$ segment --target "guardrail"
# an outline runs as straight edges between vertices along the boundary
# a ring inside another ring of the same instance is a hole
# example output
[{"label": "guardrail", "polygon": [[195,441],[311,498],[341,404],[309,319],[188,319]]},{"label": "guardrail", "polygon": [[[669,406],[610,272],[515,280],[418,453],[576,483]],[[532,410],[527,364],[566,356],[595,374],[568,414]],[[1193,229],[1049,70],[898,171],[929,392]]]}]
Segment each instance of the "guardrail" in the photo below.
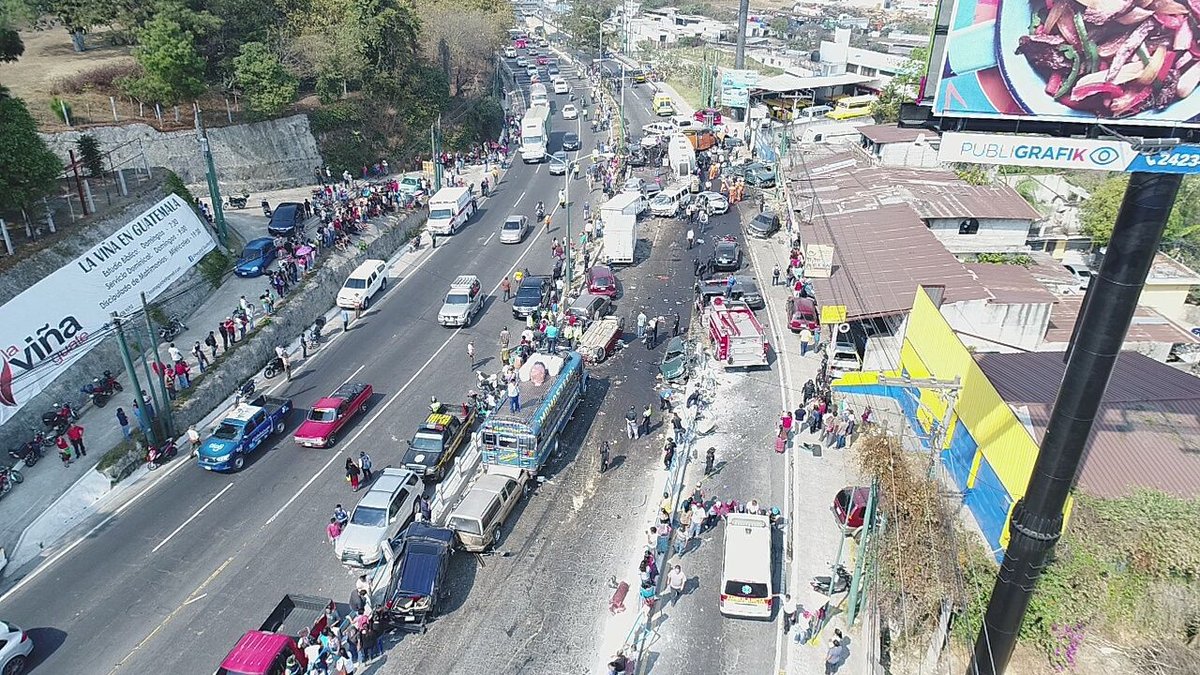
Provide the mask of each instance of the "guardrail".
[{"label": "guardrail", "polygon": [[481,466],[481,451],[477,439],[473,438],[469,447],[463,454],[456,458],[446,476],[436,489],[434,498],[431,504],[431,520],[438,525],[444,525],[446,518],[451,510],[456,506],[479,471]]}]

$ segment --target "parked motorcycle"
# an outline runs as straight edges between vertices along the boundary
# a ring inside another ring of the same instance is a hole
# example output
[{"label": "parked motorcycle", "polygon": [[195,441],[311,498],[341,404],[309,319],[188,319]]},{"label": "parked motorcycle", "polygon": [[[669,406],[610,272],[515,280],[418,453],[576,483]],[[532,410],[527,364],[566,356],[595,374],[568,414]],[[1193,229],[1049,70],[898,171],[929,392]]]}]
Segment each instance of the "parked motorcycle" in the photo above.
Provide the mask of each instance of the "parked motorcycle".
[{"label": "parked motorcycle", "polygon": [[813,590],[821,594],[830,595],[841,593],[847,591],[851,585],[852,577],[843,566],[839,564],[835,569],[836,579],[831,581],[831,576],[815,576],[810,583]]},{"label": "parked motorcycle", "polygon": [[147,468],[151,470],[155,469],[163,463],[173,458],[177,455],[177,446],[173,440],[168,440],[164,445],[158,446],[150,445],[147,451]]},{"label": "parked motorcycle", "polygon": [[21,483],[24,479],[20,471],[6,465],[0,465],[0,497],[7,494],[17,484]]},{"label": "parked motorcycle", "polygon": [[264,377],[271,379],[277,375],[284,371],[283,361],[280,357],[276,356],[268,363],[264,370]]},{"label": "parked motorcycle", "polygon": [[256,381],[252,378],[244,383],[239,389],[235,396],[235,405],[240,403],[245,400],[249,399],[256,391]]},{"label": "parked motorcycle", "polygon": [[309,335],[309,341],[315,345],[317,343],[321,340],[321,334],[326,322],[325,317],[318,317],[311,328]]},{"label": "parked motorcycle", "polygon": [[103,377],[94,378],[92,382],[84,386],[80,392],[90,396],[93,404],[99,407],[104,407],[110,398],[118,392],[123,390],[122,386],[111,372],[106,370],[103,374]]},{"label": "parked motorcycle", "polygon": [[187,325],[177,316],[171,316],[164,325],[160,326],[159,331],[159,336],[163,342],[170,342],[174,340],[187,329]]},{"label": "parked motorcycle", "polygon": [[270,218],[272,214],[272,210],[267,200],[261,200],[261,206],[262,210],[265,217]]},{"label": "parked motorcycle", "polygon": [[72,422],[78,419],[79,415],[69,403],[63,403],[55,406],[53,410],[45,412],[42,416],[42,421],[44,426],[51,431],[53,436],[58,436],[65,432]]},{"label": "parked motorcycle", "polygon": [[240,195],[231,195],[227,197],[227,202],[228,206],[238,209],[242,209],[246,207],[250,196],[249,194],[244,194]]}]

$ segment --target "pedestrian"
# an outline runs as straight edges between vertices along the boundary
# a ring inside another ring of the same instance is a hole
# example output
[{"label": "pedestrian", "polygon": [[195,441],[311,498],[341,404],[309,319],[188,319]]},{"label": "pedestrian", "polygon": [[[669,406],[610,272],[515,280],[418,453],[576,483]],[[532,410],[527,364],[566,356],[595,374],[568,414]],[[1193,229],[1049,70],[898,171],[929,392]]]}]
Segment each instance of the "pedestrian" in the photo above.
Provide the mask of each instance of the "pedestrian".
[{"label": "pedestrian", "polygon": [[427,522],[431,520],[431,504],[425,495],[421,495],[417,501],[417,507],[423,519]]},{"label": "pedestrian", "polygon": [[783,617],[783,630],[784,634],[788,633],[792,625],[797,623],[798,604],[794,598],[789,594],[785,594],[781,605]]},{"label": "pedestrian", "polygon": [[212,355],[212,359],[215,360],[217,356],[217,342],[214,331],[210,330],[204,340],[204,343],[210,348]]},{"label": "pedestrian", "polygon": [[695,236],[694,230],[690,226],[686,233],[687,243],[687,250],[691,250],[694,244]]},{"label": "pedestrian", "polygon": [[357,300],[354,304],[354,317],[356,321],[361,318],[363,307],[362,300]]},{"label": "pedestrian", "polygon": [[658,526],[654,544],[655,548],[655,555],[660,556],[665,556],[669,548],[671,533],[671,528],[668,522]]},{"label": "pedestrian", "polygon": [[779,285],[780,275],[780,268],[777,262],[774,266],[772,273],[772,286],[776,286]]},{"label": "pedestrian", "polygon": [[116,417],[125,439],[130,439],[131,435],[130,422],[123,408],[118,407],[116,411]]},{"label": "pedestrian", "polygon": [[185,389],[190,387],[190,376],[188,364],[185,360],[180,359],[174,362],[174,371],[176,379],[180,387]]},{"label": "pedestrian", "polygon": [[637,439],[639,435],[638,420],[636,408],[631,405],[625,417],[627,425],[627,433],[630,439]]},{"label": "pedestrian", "polygon": [[190,455],[193,457],[197,456],[201,442],[201,438],[194,425],[191,425],[187,430],[186,435],[190,445]]},{"label": "pedestrian", "polygon": [[509,398],[510,406],[510,412],[519,412],[520,408],[519,393],[519,387],[515,378],[507,384],[507,394]]},{"label": "pedestrian", "polygon": [[469,339],[466,349],[466,353],[469,360],[471,370],[475,369],[476,360],[475,357],[476,355],[474,341]]},{"label": "pedestrian", "polygon": [[646,331],[646,341],[647,349],[653,350],[656,344],[657,339],[658,317],[653,317],[649,319]]},{"label": "pedestrian", "polygon": [[360,468],[351,457],[346,457],[345,470],[347,479],[351,484],[353,491],[358,491],[360,483],[360,476],[361,472]]},{"label": "pedestrian", "polygon": [[202,374],[206,371],[208,363],[208,359],[204,352],[200,341],[195,341],[192,350],[192,354],[196,360],[201,374]]},{"label": "pedestrian", "polygon": [[682,443],[684,430],[681,418],[677,412],[671,412],[671,423],[676,443]]},{"label": "pedestrian", "polygon": [[503,298],[505,302],[509,301],[511,294],[511,283],[509,278],[506,275],[501,282],[501,288],[503,292]]},{"label": "pedestrian", "polygon": [[[218,329],[221,335],[222,349],[226,352],[229,348],[230,338],[226,324],[223,322],[218,323]],[[214,345],[214,359],[215,357],[215,347]],[[213,334],[210,330],[210,336]]]},{"label": "pedestrian", "polygon": [[610,458],[610,446],[608,440],[601,441],[599,452],[600,454],[600,473],[604,473],[608,469]]},{"label": "pedestrian", "polygon": [[637,322],[637,330],[636,334],[637,338],[641,338],[645,335],[647,323],[647,318],[644,312],[640,310],[636,320]]},{"label": "pedestrian", "polygon": [[59,451],[60,458],[65,468],[72,463],[71,453],[65,437],[60,435],[56,438],[55,443]]},{"label": "pedestrian", "polygon": [[690,530],[693,516],[692,510],[688,504],[684,504],[686,508],[682,508],[678,520],[678,526],[676,533],[674,547],[675,554],[680,557],[686,552],[689,541],[687,533]]},{"label": "pedestrian", "polygon": [[331,545],[336,546],[337,542],[342,532],[342,526],[336,517],[331,517],[326,530],[329,541]]},{"label": "pedestrian", "polygon": [[343,330],[344,332],[348,331],[349,326],[350,316],[348,310],[343,307],[340,312],[340,316],[343,324]]},{"label": "pedestrian", "polygon": [[673,315],[673,324],[672,337],[677,337],[680,333],[680,322],[681,320],[679,312],[676,310]]},{"label": "pedestrian", "polygon": [[77,457],[82,457],[87,455],[83,439],[84,428],[78,424],[73,424],[67,431],[67,435],[69,439]]},{"label": "pedestrian", "polygon": [[640,435],[648,435],[650,431],[650,424],[653,413],[651,405],[647,405],[644,409],[642,413],[640,427]]},{"label": "pedestrian", "polygon": [[639,592],[639,596],[642,603],[648,610],[652,610],[654,605],[655,591],[652,582],[648,581],[643,581]]},{"label": "pedestrian", "polygon": [[671,594],[671,603],[673,607],[683,593],[686,582],[686,577],[683,572],[680,565],[676,563],[668,573],[666,578],[667,586]]},{"label": "pedestrian", "polygon": [[676,445],[673,439],[668,439],[664,447],[663,462],[664,466],[664,470],[669,471],[672,464],[676,449]]},{"label": "pedestrian", "polygon": [[812,346],[813,334],[808,328],[803,328],[800,333],[800,347],[801,357],[806,356]]},{"label": "pedestrian", "polygon": [[230,315],[224,323],[229,339],[230,344],[236,343],[238,340],[236,334],[236,328],[232,317]]},{"label": "pedestrian", "polygon": [[364,451],[360,451],[358,464],[363,475],[363,482],[370,482],[373,476],[373,462],[370,456]]},{"label": "pedestrian", "polygon": [[693,503],[692,516],[692,521],[687,534],[688,542],[696,538],[702,531],[704,524],[708,517],[708,514],[702,503]]},{"label": "pedestrian", "polygon": [[841,641],[837,639],[833,639],[825,659],[825,671],[826,675],[832,675],[837,672],[847,659],[849,655],[847,647],[843,646]]},{"label": "pedestrian", "polygon": [[705,475],[710,477],[713,473],[715,465],[715,447],[711,447],[706,451],[705,460]]},{"label": "pedestrian", "polygon": [[183,360],[183,356],[181,351],[176,347],[175,343],[171,342],[167,349],[172,364],[173,363]]}]

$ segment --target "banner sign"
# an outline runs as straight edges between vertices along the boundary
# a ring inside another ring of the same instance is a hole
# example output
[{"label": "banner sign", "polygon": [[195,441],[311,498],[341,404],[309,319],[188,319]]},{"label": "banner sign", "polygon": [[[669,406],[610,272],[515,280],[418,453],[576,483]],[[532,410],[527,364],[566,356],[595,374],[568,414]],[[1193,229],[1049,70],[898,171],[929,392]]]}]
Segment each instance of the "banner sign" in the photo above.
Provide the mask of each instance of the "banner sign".
[{"label": "banner sign", "polygon": [[720,88],[721,94],[720,101],[723,106],[734,108],[747,108],[749,103],[749,89],[758,83],[758,72],[754,70],[722,70]]},{"label": "banner sign", "polygon": [[1151,154],[1138,153],[1130,144],[1118,140],[1061,138],[1041,136],[947,132],[942,135],[938,156],[939,162],[960,162],[1053,168],[1110,171],[1189,174],[1200,172],[1200,145],[1180,145]]},{"label": "banner sign", "polygon": [[44,278],[0,307],[0,423],[4,422],[102,339],[113,312],[125,316],[141,310],[140,293],[145,292],[148,299],[153,299],[192,268],[208,252],[215,248],[214,240],[194,211],[178,196],[170,195],[73,261]]},{"label": "banner sign", "polygon": [[1036,117],[1041,120],[1086,123],[1119,122],[1123,124],[1166,126],[1200,126],[1200,94],[1196,93],[1200,72],[1196,59],[1200,51],[1200,17],[1190,0],[1155,0],[1151,9],[1147,3],[1064,3],[1051,0],[957,0],[942,61],[933,104],[935,115],[981,118],[1011,118]]}]

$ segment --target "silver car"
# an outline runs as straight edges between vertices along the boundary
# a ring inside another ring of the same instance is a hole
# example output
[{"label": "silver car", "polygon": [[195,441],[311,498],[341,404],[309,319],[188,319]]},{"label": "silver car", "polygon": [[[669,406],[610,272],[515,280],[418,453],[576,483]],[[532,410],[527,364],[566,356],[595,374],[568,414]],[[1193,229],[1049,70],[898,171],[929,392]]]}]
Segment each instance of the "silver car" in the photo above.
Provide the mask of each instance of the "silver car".
[{"label": "silver car", "polygon": [[34,643],[27,633],[12,623],[0,621],[0,673],[7,675],[17,675],[25,671],[30,655],[34,648]]},{"label": "silver car", "polygon": [[364,567],[374,564],[380,560],[384,543],[394,537],[412,520],[416,502],[422,490],[421,481],[415,473],[407,469],[385,468],[375,480],[352,512],[348,523],[344,528],[334,547],[335,553],[343,564],[355,567]]},{"label": "silver car", "polygon": [[528,220],[526,216],[522,215],[510,215],[503,224],[500,233],[499,242],[503,244],[518,244],[522,242],[529,229]]}]

